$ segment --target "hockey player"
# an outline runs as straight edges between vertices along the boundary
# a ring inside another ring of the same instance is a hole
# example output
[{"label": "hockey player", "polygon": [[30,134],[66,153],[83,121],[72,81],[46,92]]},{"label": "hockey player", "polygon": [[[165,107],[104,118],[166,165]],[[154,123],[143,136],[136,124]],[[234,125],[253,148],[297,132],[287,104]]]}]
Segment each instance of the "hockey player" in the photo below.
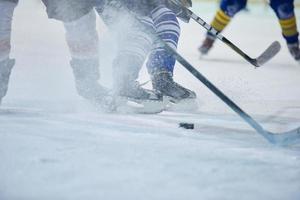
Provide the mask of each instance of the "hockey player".
[{"label": "hockey player", "polygon": [[130,100],[133,100],[137,102],[148,101],[154,102],[155,101],[162,101],[162,95],[142,87],[137,80],[139,73],[151,46],[152,40],[139,26],[130,14],[125,9],[124,5],[121,1],[117,1],[106,1],[103,5],[103,2],[97,2],[95,5],[97,11],[104,22],[108,26],[110,31],[116,36],[118,50],[113,62],[113,95],[116,97],[124,97]]},{"label": "hockey player", "polygon": [[[159,37],[173,48],[177,48],[178,39],[180,34],[180,27],[175,14],[174,11],[168,8],[169,6],[166,1],[148,1],[144,2],[140,1],[137,3],[130,1],[120,2],[121,6],[127,6],[127,9],[131,11],[139,18],[141,22],[148,26],[149,28],[153,28]],[[163,48],[159,42],[155,42],[152,46],[152,49],[147,64],[148,71],[151,77],[153,88],[160,93],[171,98],[172,101],[177,103],[183,100],[194,100],[196,97],[195,93],[176,83],[173,79],[173,73],[175,62],[175,58]],[[126,45],[122,45],[123,48],[131,48],[132,46],[139,47],[134,49],[144,49],[144,52],[137,52],[131,51],[129,56],[128,50],[124,50],[127,54],[127,58],[132,56],[131,62],[136,61],[135,65],[139,65],[141,67],[148,53],[145,48],[145,47],[153,42],[149,40],[149,36],[145,35],[147,30],[134,30],[144,35],[144,37],[137,37],[132,40],[125,40],[130,42]],[[119,57],[120,60],[125,59],[125,61],[119,61],[116,63],[126,63],[125,57]],[[114,0],[111,6],[115,8],[119,6],[112,5],[119,2]],[[190,7],[192,2],[183,0]],[[147,40],[149,41],[144,43],[139,39]],[[106,16],[102,18],[111,18]],[[138,23],[135,27],[139,27]],[[129,66],[134,64],[132,62]],[[178,14],[182,14],[179,11]],[[181,15],[179,16],[183,17],[185,16]]]},{"label": "hockey player", "polygon": [[96,30],[96,16],[94,10],[94,0],[42,0],[46,7],[48,17],[51,18],[62,21],[65,29],[65,35],[71,56],[70,64],[72,68],[75,80],[75,85],[79,95],[95,103],[99,103],[107,94],[107,90],[98,83],[100,76],[99,66],[98,34]]},{"label": "hockey player", "polygon": [[[292,56],[296,61],[300,62],[300,56],[299,41],[298,36],[299,36],[297,28],[296,19],[294,11],[294,0],[270,0],[270,6],[275,12],[282,30],[282,34],[287,44],[289,51]],[[241,10],[246,6],[248,0],[222,0],[220,4],[220,8],[217,12],[211,24],[212,27],[218,31],[222,31],[229,23],[232,18]],[[207,54],[212,47],[216,39],[213,35],[208,32],[206,37],[203,43],[199,48],[200,54]]]},{"label": "hockey player", "polygon": [[[193,100],[196,98],[196,94],[192,91],[182,86],[175,82],[173,78],[173,73],[176,59],[162,47],[158,42],[154,43],[154,48],[152,48],[147,64],[148,71],[151,76],[153,88],[161,93],[166,96],[171,97],[173,102],[178,103],[184,100]],[[180,35],[180,26],[178,21],[176,17],[176,13],[184,22],[189,20],[182,12],[167,1],[164,3],[159,3],[150,13],[151,18],[155,29],[158,36],[165,42],[170,46],[175,49],[177,48],[178,42]],[[184,0],[181,3],[187,7],[191,7],[193,2]]]}]

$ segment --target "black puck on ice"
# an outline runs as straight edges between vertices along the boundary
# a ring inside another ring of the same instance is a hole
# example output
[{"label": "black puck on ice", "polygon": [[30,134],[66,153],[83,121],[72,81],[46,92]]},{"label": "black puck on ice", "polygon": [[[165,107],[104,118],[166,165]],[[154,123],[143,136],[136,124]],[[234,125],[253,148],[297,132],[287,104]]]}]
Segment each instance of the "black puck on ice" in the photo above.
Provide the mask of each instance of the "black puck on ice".
[{"label": "black puck on ice", "polygon": [[187,129],[194,129],[194,124],[192,123],[187,123],[181,122],[183,123],[179,123],[179,127]]}]

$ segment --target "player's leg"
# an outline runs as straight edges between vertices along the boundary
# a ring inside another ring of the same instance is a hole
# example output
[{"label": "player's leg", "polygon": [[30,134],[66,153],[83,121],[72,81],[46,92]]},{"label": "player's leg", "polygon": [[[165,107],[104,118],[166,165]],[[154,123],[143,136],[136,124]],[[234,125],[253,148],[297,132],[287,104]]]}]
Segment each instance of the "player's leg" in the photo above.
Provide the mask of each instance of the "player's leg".
[{"label": "player's leg", "polygon": [[[190,90],[180,85],[174,81],[173,77],[173,73],[176,60],[173,56],[162,47],[160,43],[155,43],[148,60],[147,65],[148,71],[151,76],[153,88],[161,93],[165,96],[171,97],[174,101],[178,101],[186,99],[192,99],[196,98],[196,94]],[[180,34],[180,26],[175,14],[175,13],[162,4],[154,9],[151,13],[155,28],[158,35],[161,39],[176,50]]]},{"label": "player's leg", "polygon": [[[247,3],[247,0],[221,0],[219,9],[216,13],[211,24],[211,26],[215,29],[220,32],[224,30],[229,23],[231,19],[232,18],[241,10],[245,8]],[[216,37],[209,32],[208,31],[205,39],[202,44],[199,48],[200,53],[203,55],[207,54],[212,47],[215,41]]]},{"label": "player's leg", "polygon": [[70,52],[72,59],[70,63],[73,70],[76,86],[79,95],[90,100],[96,101],[100,101],[106,93],[106,91],[98,82],[100,77],[99,64],[98,35],[96,29],[96,18],[94,10],[91,10],[89,13],[74,21],[70,22],[65,22],[64,25],[66,32],[66,39]]},{"label": "player's leg", "polygon": [[118,95],[127,97],[135,99],[146,100],[161,100],[161,96],[152,91],[144,89],[140,85],[137,81],[139,73],[148,54],[149,53],[153,43],[153,39],[151,37],[146,31],[143,31],[143,27],[138,24],[133,23],[130,28],[124,30],[119,37],[119,49],[116,58],[114,59],[113,66],[114,90]]},{"label": "player's leg", "polygon": [[113,34],[115,35],[118,46],[117,54],[113,61],[113,90],[115,95],[137,100],[161,100],[161,96],[156,94],[152,91],[144,89],[137,81],[141,68],[146,58],[149,53],[153,43],[153,40],[141,24],[142,23],[149,28],[153,28],[153,22],[149,17],[145,17],[140,15],[136,15],[139,19],[133,17],[133,15],[129,14],[126,6],[122,2],[112,1],[106,5],[104,10],[102,9],[96,8],[100,16]]},{"label": "player's leg", "polygon": [[[72,58],[70,62],[74,75],[76,88],[79,95],[96,103],[101,101],[107,91],[98,83],[98,81],[100,74],[99,70],[98,49],[98,35],[96,29],[96,16],[93,8],[93,4],[89,4],[89,0],[85,1],[77,0],[43,0],[43,1],[47,7],[47,12],[49,17],[63,21],[66,33],[65,34],[70,53]],[[74,4],[76,2],[79,4]]]},{"label": "player's leg", "polygon": [[280,26],[282,30],[282,34],[286,41],[289,50],[294,59],[300,62],[300,57],[299,40],[298,38],[299,34],[297,29],[297,25],[296,20],[294,9],[294,1],[292,0],[271,0],[270,5],[275,12],[279,20]]},{"label": "player's leg", "polygon": [[2,99],[6,94],[7,93],[9,80],[12,68],[13,67],[15,62],[14,60],[9,58],[9,56],[11,48],[11,32],[12,22],[14,10],[18,2],[17,0],[4,0],[0,1],[0,105],[2,100]]}]

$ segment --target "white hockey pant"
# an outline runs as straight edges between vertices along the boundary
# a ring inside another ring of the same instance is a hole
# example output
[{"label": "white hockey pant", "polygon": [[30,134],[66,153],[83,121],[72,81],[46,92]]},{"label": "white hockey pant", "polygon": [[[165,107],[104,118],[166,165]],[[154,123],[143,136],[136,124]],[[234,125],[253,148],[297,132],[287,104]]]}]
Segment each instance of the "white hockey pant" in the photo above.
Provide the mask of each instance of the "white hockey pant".
[{"label": "white hockey pant", "polygon": [[93,59],[98,60],[98,35],[96,29],[96,17],[95,12],[93,9],[91,12],[75,21],[69,22],[65,22],[64,25],[66,32],[66,39],[70,52],[72,59],[86,60]]}]

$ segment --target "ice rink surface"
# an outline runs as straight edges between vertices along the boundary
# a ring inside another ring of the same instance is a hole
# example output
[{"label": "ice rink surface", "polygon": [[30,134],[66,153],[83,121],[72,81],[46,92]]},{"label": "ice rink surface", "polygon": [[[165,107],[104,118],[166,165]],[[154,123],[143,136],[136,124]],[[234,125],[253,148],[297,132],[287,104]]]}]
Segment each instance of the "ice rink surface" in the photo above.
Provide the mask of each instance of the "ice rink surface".
[{"label": "ice rink surface", "polygon": [[[194,200],[199,199],[284,200],[300,200],[300,144],[284,148],[271,145],[253,130],[196,79],[178,64],[176,68],[175,77],[177,81],[197,92],[200,108],[192,113],[166,112],[155,115],[128,115],[99,113],[76,94],[72,72],[69,66],[70,56],[65,42],[62,24],[52,20],[48,20],[42,5],[28,1],[21,1],[15,13],[13,29],[13,49],[11,57],[15,58],[17,63],[13,70],[9,91],[0,110],[0,200],[33,200],[132,199]],[[182,35],[179,46],[179,52],[186,58],[203,74],[267,129],[276,132],[286,131],[300,126],[300,65],[291,58],[281,36],[279,24],[271,10],[259,5],[249,5],[250,12],[243,12],[234,19],[223,34],[250,55],[256,58],[273,40],[278,40],[282,45],[282,50],[274,59],[259,69],[254,68],[221,42],[217,42],[214,48],[207,57],[201,58],[197,50],[204,38],[205,30],[195,23],[182,24]],[[112,40],[99,19],[102,83],[109,86],[109,80],[111,56],[107,52],[112,49]],[[216,4],[196,3],[193,9],[196,13],[209,22],[217,8]],[[195,130],[184,130],[177,127],[180,121],[195,123]],[[144,69],[141,73],[141,83],[150,79]],[[297,9],[298,20],[300,14]]]}]

